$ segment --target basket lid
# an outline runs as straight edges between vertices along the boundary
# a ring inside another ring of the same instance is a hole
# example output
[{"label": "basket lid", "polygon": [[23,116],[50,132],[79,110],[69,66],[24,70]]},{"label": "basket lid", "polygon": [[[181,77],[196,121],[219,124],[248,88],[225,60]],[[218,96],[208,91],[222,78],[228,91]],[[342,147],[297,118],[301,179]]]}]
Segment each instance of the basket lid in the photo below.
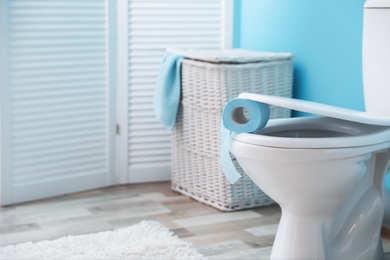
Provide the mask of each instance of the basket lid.
[{"label": "basket lid", "polygon": [[290,60],[294,56],[290,53],[263,52],[259,52],[241,49],[210,50],[190,49],[182,49],[168,48],[167,51],[176,54],[183,56],[189,59],[199,60],[208,62],[219,63],[246,63],[259,62],[281,60]]}]

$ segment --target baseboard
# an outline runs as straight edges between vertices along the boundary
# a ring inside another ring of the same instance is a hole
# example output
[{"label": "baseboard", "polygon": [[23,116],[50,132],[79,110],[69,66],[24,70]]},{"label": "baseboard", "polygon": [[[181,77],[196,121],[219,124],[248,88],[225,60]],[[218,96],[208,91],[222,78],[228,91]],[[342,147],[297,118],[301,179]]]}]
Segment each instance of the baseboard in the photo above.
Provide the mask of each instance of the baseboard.
[{"label": "baseboard", "polygon": [[128,183],[139,183],[152,182],[167,181],[171,180],[171,167],[168,165],[160,165],[162,166],[154,167],[156,166],[148,167],[129,167],[128,174]]}]

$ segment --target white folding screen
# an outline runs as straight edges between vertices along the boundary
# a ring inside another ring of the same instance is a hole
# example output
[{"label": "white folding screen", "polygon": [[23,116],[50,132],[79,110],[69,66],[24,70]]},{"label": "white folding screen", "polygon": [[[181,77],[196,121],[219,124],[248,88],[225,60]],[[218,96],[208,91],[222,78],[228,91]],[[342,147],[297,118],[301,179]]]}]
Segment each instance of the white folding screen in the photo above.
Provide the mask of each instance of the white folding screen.
[{"label": "white folding screen", "polygon": [[0,64],[1,114],[1,157],[2,161],[1,174],[1,204],[3,205],[114,184],[115,171],[113,161],[114,153],[115,123],[113,102],[114,90],[114,78],[109,71],[113,69],[112,44],[113,35],[110,29],[113,25],[109,18],[116,12],[110,0],[1,0],[0,6],[1,26]]},{"label": "white folding screen", "polygon": [[[226,36],[224,32],[226,21],[226,0],[129,0],[121,7],[126,10],[127,18],[123,9],[118,12],[124,14],[119,25],[124,38],[118,40],[127,44],[119,44],[118,52],[123,58],[119,61],[126,69],[118,74],[122,75],[121,84],[126,85],[127,93],[123,91],[119,99],[123,99],[121,104],[128,104],[127,118],[122,118],[122,134],[124,130],[129,134],[122,137],[122,151],[126,150],[127,158],[121,158],[128,161],[127,169],[122,165],[121,169],[122,173],[126,172],[128,177],[123,178],[122,182],[139,182],[155,180],[165,180],[170,178],[170,133],[161,127],[153,116],[153,97],[158,75],[160,61],[164,55],[167,47],[178,48],[219,49],[224,47]],[[123,147],[125,142],[128,147]]]}]

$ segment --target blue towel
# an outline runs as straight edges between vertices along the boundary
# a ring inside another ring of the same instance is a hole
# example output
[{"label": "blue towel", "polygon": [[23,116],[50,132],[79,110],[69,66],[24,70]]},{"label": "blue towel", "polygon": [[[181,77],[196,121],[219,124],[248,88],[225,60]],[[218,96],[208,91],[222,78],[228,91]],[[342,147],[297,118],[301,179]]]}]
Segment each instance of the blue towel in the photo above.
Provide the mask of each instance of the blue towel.
[{"label": "blue towel", "polygon": [[160,67],[159,75],[154,100],[154,108],[155,116],[164,127],[169,130],[173,129],[175,123],[180,99],[181,91],[181,77],[180,73],[181,69],[181,62],[184,57],[169,53],[164,56],[161,62]]}]

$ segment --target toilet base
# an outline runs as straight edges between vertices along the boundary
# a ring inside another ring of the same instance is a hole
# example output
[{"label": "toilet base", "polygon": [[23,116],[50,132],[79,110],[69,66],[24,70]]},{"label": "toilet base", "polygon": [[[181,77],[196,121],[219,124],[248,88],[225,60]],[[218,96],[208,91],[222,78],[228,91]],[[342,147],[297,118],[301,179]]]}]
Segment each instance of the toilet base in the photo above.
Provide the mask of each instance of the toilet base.
[{"label": "toilet base", "polygon": [[318,218],[307,219],[303,216],[294,216],[294,215],[282,210],[282,216],[274,243],[271,255],[271,259],[326,259],[326,255],[324,250],[323,231],[323,221]]},{"label": "toilet base", "polygon": [[[381,238],[381,222],[383,215],[383,206],[382,201],[376,189],[372,187],[363,194],[355,205],[345,205],[345,207],[353,209],[347,215],[342,210],[333,215],[318,216],[320,215],[303,215],[298,212],[294,213],[282,207],[282,215],[275,240],[271,255],[271,259],[358,259],[362,260],[375,259],[383,259],[384,255]],[[390,239],[390,228],[383,229],[388,234]]]}]

